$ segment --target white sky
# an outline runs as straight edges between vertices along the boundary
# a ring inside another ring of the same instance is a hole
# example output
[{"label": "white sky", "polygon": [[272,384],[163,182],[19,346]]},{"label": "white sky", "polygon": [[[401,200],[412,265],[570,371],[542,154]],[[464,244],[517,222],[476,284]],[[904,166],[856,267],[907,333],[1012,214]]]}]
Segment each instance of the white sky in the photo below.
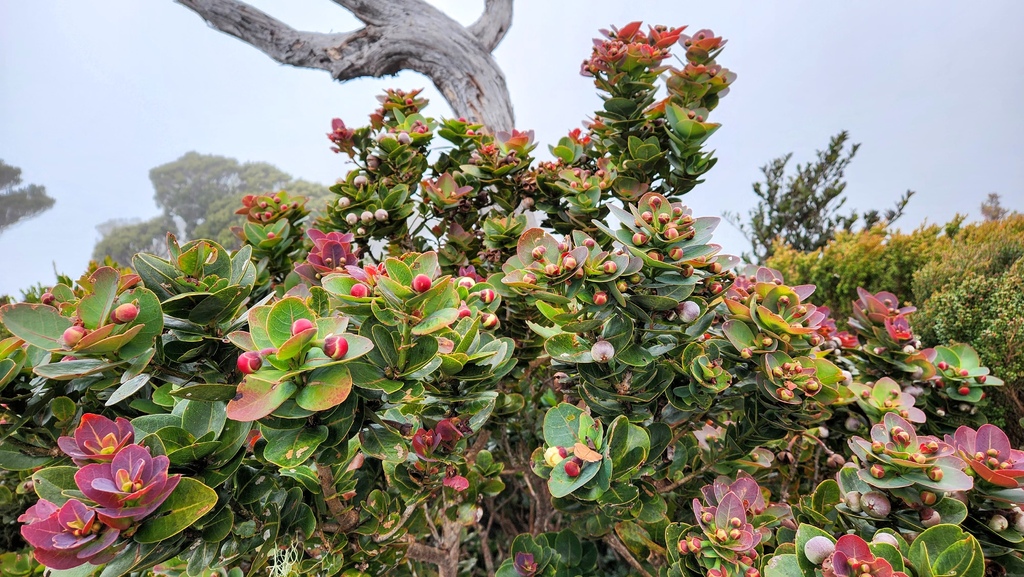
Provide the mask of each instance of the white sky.
[{"label": "white sky", "polygon": [[[1024,113],[1020,112],[1024,85],[1024,4],[1018,0],[983,2],[862,2],[616,1],[518,0],[511,30],[494,54],[506,74],[519,128],[537,130],[540,154],[600,105],[589,79],[577,75],[597,29],[634,20],[712,29],[730,40],[719,62],[739,74],[738,81],[710,119],[725,124],[708,142],[720,159],[707,181],[685,197],[698,215],[719,215],[724,209],[745,211],[755,202],[750,186],[766,161],[791,150],[803,162],[839,130],[847,129],[862,148],[847,173],[850,207],[886,209],[907,188],[918,190],[900,226],[911,229],[924,221],[945,222],[958,212],[975,216],[987,192],[1000,192],[1006,207],[1024,210]],[[0,1],[0,158],[23,169],[24,181],[44,185],[57,202],[55,208],[0,235],[0,294],[13,293],[35,282],[52,283],[54,266],[76,278],[84,269],[98,235],[94,226],[112,217],[150,217],[157,214],[147,171],[191,150],[274,164],[294,176],[327,183],[344,174],[341,157],[330,152],[325,137],[332,116],[359,126],[376,105],[374,96],[385,87],[429,87],[433,117],[451,113],[424,77],[408,72],[392,78],[335,83],[325,73],[280,66],[250,46],[207,27],[194,13],[174,3],[130,0]],[[321,31],[346,31],[358,25],[348,12],[328,0],[261,1],[253,4],[298,28]],[[473,22],[482,7],[482,0],[435,2],[463,23]],[[740,234],[724,223],[715,238],[730,252],[738,254],[747,248]]]}]

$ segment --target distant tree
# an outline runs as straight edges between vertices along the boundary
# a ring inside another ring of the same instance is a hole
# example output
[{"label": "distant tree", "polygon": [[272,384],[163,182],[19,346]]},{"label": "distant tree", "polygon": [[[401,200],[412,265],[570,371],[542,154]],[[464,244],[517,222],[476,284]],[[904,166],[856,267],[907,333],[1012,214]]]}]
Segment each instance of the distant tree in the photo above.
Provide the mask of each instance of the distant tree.
[{"label": "distant tree", "polygon": [[1001,205],[1001,198],[999,194],[995,193],[989,193],[986,200],[982,202],[980,209],[983,217],[985,221],[993,221],[1000,220],[1007,216],[1010,211]]},{"label": "distant tree", "polygon": [[881,213],[876,210],[867,210],[862,215],[853,210],[845,216],[839,212],[846,202],[844,172],[861,145],[853,144],[846,148],[849,132],[843,131],[832,137],[826,150],[818,150],[816,161],[804,165],[798,164],[793,174],[787,174],[787,166],[792,156],[792,152],[775,159],[761,168],[765,181],[753,183],[753,189],[760,202],[748,213],[748,221],[744,222],[739,213],[725,212],[724,217],[739,229],[752,245],[752,253],[742,255],[750,262],[763,263],[773,254],[775,241],[780,241],[800,251],[812,251],[824,246],[841,230],[851,230],[860,222],[864,228],[869,228],[883,220],[891,224],[900,217],[914,191],[907,190],[893,208]]},{"label": "distant tree", "polygon": [[147,252],[159,254],[165,253],[164,242],[167,232],[175,230],[176,226],[173,220],[165,215],[160,215],[148,220],[134,219],[113,219],[96,226],[103,236],[94,248],[93,258],[97,259],[108,256],[117,263],[123,265],[131,263],[131,259],[137,252]]},{"label": "distant tree", "polygon": [[324,199],[330,194],[326,186],[293,178],[273,165],[263,162],[240,163],[233,158],[189,152],[177,160],[157,167],[149,171],[154,190],[154,200],[163,213],[146,221],[116,219],[104,222],[96,228],[102,237],[94,249],[93,256],[98,259],[108,255],[121,264],[129,263],[131,256],[140,251],[162,253],[167,232],[174,232],[181,241],[201,237],[215,239],[226,246],[237,247],[238,241],[230,232],[231,226],[241,224],[245,218],[235,214],[242,196],[284,189],[290,192]]},{"label": "distant tree", "polygon": [[33,184],[22,186],[21,169],[6,163],[0,159],[0,234],[13,225],[23,220],[37,216],[54,206],[55,200],[46,193],[45,187]]}]

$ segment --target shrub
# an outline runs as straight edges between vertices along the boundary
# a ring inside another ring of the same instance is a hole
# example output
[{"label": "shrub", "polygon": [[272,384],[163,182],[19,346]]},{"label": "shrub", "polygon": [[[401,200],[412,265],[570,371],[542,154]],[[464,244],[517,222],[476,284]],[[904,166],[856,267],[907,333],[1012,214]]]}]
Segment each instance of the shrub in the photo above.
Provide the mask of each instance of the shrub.
[{"label": "shrub", "polygon": [[[490,133],[463,119],[436,121],[421,114],[427,103],[415,92],[387,91],[367,127],[353,129],[336,119],[329,139],[357,165],[332,191],[337,196],[314,224],[300,200],[281,192],[243,198],[245,245],[232,253],[210,240],[168,241],[168,255],[136,254],[133,273],[106,266],[47,288],[45,299],[2,306],[0,322],[14,335],[0,342],[0,410],[9,427],[0,441],[0,480],[21,512],[19,530],[36,560],[52,568],[111,577],[142,572],[197,575],[207,572],[344,575],[652,575],[728,577],[768,575],[964,575],[1020,571],[1024,455],[983,418],[989,392],[1001,384],[969,345],[923,348],[910,322],[914,311],[891,293],[860,291],[848,332],[839,332],[827,308],[814,305],[814,286],[791,284],[775,269],[741,269],[711,241],[718,218],[697,217],[679,200],[715,162],[702,145],[719,126],[707,121],[734,76],[715,62],[725,41],[709,32],[631,25],[607,32],[583,67],[607,98],[587,133],[575,130],[551,148],[556,160],[534,164],[531,133]],[[661,65],[678,42],[687,64],[680,70]],[[542,208],[545,228],[527,228],[526,210]],[[34,570],[23,556],[2,561],[23,574]],[[449,142],[440,154],[429,154],[435,135]]]}]

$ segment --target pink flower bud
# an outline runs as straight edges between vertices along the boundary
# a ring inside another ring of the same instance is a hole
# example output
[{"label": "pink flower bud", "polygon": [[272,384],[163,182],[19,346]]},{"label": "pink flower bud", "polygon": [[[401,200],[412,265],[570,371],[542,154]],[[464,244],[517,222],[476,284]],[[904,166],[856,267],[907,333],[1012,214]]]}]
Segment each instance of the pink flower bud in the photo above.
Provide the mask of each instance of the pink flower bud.
[{"label": "pink flower bud", "polygon": [[298,335],[299,333],[315,328],[315,324],[311,320],[303,318],[299,318],[294,321],[291,326],[291,332],[292,336]]},{"label": "pink flower bud", "polygon": [[139,313],[139,309],[138,306],[132,303],[125,303],[117,307],[111,312],[110,319],[116,324],[126,324],[136,319]]},{"label": "pink flower bud", "polygon": [[84,336],[86,335],[87,331],[84,327],[75,325],[77,326],[72,326],[65,330],[62,335],[62,340],[67,347],[72,347],[79,343]]},{"label": "pink flower bud", "polygon": [[346,338],[342,336],[333,334],[327,336],[324,340],[323,352],[329,357],[335,360],[340,360],[345,357],[349,349],[349,344]]},{"label": "pink flower bud", "polygon": [[244,374],[251,374],[259,370],[262,365],[262,360],[259,353],[252,351],[247,351],[238,356],[237,362],[237,366],[240,372]]},{"label": "pink flower bud", "polygon": [[432,286],[432,281],[430,277],[424,274],[419,274],[414,277],[412,281],[412,287],[416,292],[423,293],[429,290]]},{"label": "pink flower bud", "polygon": [[365,298],[368,294],[368,289],[367,285],[361,283],[357,283],[350,288],[349,295],[358,298]]}]

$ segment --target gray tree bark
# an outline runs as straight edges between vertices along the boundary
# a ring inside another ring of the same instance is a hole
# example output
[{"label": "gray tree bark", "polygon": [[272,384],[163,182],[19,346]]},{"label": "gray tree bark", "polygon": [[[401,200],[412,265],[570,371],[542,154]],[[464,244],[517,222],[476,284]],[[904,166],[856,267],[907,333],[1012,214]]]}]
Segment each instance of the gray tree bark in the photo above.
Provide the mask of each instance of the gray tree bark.
[{"label": "gray tree bark", "polygon": [[513,111],[504,76],[491,54],[511,25],[514,0],[486,0],[484,12],[474,24],[466,28],[423,0],[332,0],[354,14],[365,25],[358,30],[345,33],[323,33],[300,31],[239,0],[175,0],[180,4],[196,12],[213,28],[246,42],[280,63],[300,67],[326,70],[336,80],[341,82],[358,77],[392,75],[404,69],[417,71],[429,77],[451,106],[456,115],[484,124],[490,131],[510,130],[514,123]]}]

